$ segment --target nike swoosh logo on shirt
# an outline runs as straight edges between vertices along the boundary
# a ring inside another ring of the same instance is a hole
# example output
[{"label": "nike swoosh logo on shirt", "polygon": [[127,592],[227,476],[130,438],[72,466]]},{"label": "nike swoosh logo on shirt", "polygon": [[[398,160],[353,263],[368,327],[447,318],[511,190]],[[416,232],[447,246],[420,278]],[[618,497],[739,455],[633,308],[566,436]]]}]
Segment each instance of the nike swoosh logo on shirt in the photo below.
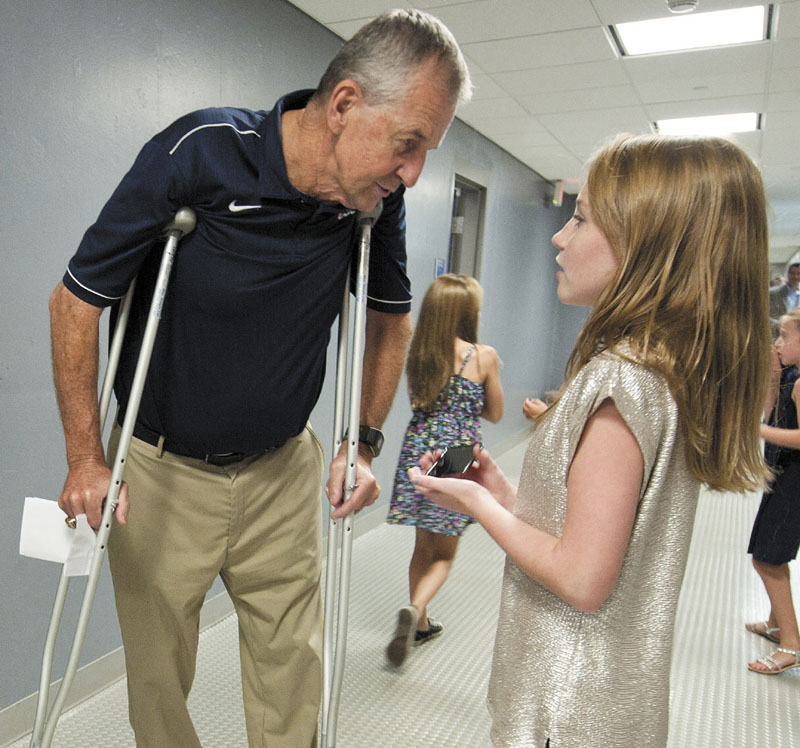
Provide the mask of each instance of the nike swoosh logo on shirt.
[{"label": "nike swoosh logo on shirt", "polygon": [[229,211],[234,212],[239,212],[249,210],[261,209],[261,205],[238,205],[236,200],[232,200],[228,205]]}]

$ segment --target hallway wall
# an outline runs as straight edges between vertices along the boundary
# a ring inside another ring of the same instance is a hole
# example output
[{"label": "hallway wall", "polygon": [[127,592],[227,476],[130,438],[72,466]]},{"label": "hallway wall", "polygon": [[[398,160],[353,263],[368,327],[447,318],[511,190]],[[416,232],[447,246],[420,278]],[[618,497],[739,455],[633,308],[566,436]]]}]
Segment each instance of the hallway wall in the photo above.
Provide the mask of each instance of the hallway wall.
[{"label": "hallway wall", "polygon": [[[3,179],[0,185],[0,244],[6,267],[0,279],[1,324],[0,345],[0,501],[7,519],[0,527],[0,711],[37,690],[40,659],[60,569],[16,554],[24,496],[58,497],[65,474],[63,441],[50,373],[47,300],[81,238],[145,141],[185,111],[207,106],[230,105],[267,109],[285,91],[314,85],[341,41],[283,0],[138,0],[76,0],[72,2],[0,0],[0,129]],[[497,348],[505,364],[506,418],[484,431],[490,448],[529,428],[521,414],[522,397],[556,387],[584,311],[561,309],[556,299],[551,235],[572,211],[568,200],[561,210],[545,204],[546,185],[536,174],[456,119],[441,149],[431,154],[420,183],[407,194],[409,267],[415,295],[414,314],[433,273],[433,258],[447,252],[454,171],[465,163],[488,176],[482,281],[486,296],[481,338]],[[86,664],[121,646],[107,570],[100,582],[81,662]],[[410,410],[402,389],[385,428],[388,442],[375,468],[385,493],[373,511],[385,511],[395,461]],[[332,376],[312,417],[326,449],[331,443]],[[53,673],[63,673],[67,636],[59,644]],[[64,621],[75,621],[79,604],[77,596],[69,600]]]}]

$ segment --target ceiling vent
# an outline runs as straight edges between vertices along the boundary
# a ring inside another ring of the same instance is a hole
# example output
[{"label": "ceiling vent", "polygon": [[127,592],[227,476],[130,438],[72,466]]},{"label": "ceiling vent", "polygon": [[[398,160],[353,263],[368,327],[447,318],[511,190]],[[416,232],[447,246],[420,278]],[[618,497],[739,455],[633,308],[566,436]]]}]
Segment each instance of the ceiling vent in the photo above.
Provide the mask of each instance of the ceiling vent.
[{"label": "ceiling vent", "polygon": [[697,8],[698,0],[666,0],[669,11],[674,14],[682,14],[692,12]]}]

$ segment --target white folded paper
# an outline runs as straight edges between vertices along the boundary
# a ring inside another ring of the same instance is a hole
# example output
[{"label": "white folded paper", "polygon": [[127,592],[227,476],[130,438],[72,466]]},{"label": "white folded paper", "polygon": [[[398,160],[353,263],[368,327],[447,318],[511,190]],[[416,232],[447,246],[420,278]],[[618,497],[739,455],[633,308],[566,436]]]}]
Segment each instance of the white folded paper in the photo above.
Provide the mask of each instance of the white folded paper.
[{"label": "white folded paper", "polygon": [[55,501],[32,497],[26,497],[24,506],[19,551],[21,555],[64,564],[64,576],[81,576],[89,574],[95,548],[96,536],[89,524],[84,513],[76,517],[76,529],[69,528],[65,522],[65,515]]}]

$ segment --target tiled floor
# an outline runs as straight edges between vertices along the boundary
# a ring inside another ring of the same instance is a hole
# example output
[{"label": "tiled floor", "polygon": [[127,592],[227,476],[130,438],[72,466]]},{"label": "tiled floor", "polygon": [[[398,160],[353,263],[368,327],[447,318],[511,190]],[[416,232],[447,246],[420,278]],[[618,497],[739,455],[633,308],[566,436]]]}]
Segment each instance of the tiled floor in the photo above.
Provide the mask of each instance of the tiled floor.
[{"label": "tiled floor", "polygon": [[[443,637],[413,652],[405,666],[398,671],[385,665],[384,648],[392,632],[397,608],[405,602],[407,565],[413,542],[413,529],[383,526],[355,538],[346,666],[336,745],[348,748],[487,748],[488,722],[484,701],[504,557],[482,529],[473,526],[463,538],[451,577],[431,606],[431,612],[447,626]],[[800,669],[772,678],[747,672],[746,660],[770,653],[770,643],[743,630],[744,621],[762,619],[767,611],[766,597],[744,551],[758,500],[755,496],[703,493],[678,615],[674,663],[670,748],[795,748],[800,745]],[[196,682],[189,704],[204,748],[246,748],[239,684],[236,619],[232,616],[202,633]],[[124,680],[62,716],[53,743],[54,748],[132,748],[134,744],[127,717]],[[502,456],[500,462],[509,474],[518,474],[524,448],[523,444]],[[795,600],[800,601],[799,569],[793,568]],[[28,738],[13,743],[11,748],[28,748]],[[644,748],[632,736],[631,747]]]}]

